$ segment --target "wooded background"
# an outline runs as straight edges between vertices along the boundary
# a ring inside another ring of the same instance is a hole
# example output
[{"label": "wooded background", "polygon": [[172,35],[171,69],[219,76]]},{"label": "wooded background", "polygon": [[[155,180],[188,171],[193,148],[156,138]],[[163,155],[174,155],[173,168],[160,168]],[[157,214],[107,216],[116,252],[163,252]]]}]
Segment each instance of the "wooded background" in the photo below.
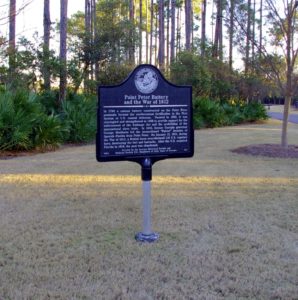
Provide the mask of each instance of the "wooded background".
[{"label": "wooded background", "polygon": [[[51,20],[50,12],[51,0],[44,0],[44,10],[36,13],[43,14],[43,24],[44,32],[31,39],[23,37],[16,41],[15,27],[22,8],[16,10],[16,0],[10,0],[7,5],[3,4],[1,9],[7,9],[7,17],[1,17],[1,22],[9,24],[9,37],[2,36],[0,40],[0,83],[9,87],[23,86],[36,91],[49,91],[54,87],[59,85],[59,102],[66,98],[66,89],[72,90],[75,94],[81,91],[85,93],[95,93],[97,84],[112,84],[121,82],[136,64],[149,63],[158,66],[171,81],[180,84],[192,84],[195,96],[207,96],[218,100],[239,99],[247,101],[261,101],[278,97],[284,105],[284,133],[287,126],[289,107],[297,94],[297,56],[298,50],[297,29],[297,11],[298,1],[290,0],[184,0],[85,0],[85,10],[67,18],[67,10],[72,1],[60,0],[60,20],[56,23]],[[54,33],[60,36],[59,51],[55,50],[53,39]],[[282,144],[287,145],[286,134],[282,139]],[[30,0],[22,6],[30,5]]]}]

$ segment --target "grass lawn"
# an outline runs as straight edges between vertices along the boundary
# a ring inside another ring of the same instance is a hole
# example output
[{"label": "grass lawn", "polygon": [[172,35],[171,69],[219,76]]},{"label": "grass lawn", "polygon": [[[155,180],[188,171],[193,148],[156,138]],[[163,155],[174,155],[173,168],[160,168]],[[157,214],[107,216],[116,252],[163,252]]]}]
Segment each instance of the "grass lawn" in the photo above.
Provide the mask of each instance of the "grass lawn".
[{"label": "grass lawn", "polygon": [[[190,159],[175,159],[158,162],[153,166],[152,197],[153,204],[152,215],[153,229],[160,234],[160,240],[152,244],[140,244],[134,241],[134,234],[141,230],[141,191],[140,168],[137,164],[126,162],[96,163],[94,145],[64,148],[59,151],[0,161],[0,299],[202,299],[298,299],[298,159],[285,159],[248,156],[231,153],[230,149],[250,144],[279,143],[281,123],[276,120],[259,124],[195,131],[195,156]],[[289,124],[289,144],[298,144],[298,125]]]}]

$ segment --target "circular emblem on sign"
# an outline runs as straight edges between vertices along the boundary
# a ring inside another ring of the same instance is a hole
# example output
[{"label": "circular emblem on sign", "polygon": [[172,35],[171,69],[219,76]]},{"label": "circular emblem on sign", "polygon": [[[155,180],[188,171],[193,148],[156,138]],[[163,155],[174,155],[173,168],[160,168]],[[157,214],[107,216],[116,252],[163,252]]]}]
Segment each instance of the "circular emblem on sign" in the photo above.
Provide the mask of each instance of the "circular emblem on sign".
[{"label": "circular emblem on sign", "polygon": [[152,69],[147,67],[143,67],[145,68],[142,68],[136,73],[134,81],[137,89],[139,91],[146,94],[151,93],[157,88],[158,84],[158,76],[156,72]]}]

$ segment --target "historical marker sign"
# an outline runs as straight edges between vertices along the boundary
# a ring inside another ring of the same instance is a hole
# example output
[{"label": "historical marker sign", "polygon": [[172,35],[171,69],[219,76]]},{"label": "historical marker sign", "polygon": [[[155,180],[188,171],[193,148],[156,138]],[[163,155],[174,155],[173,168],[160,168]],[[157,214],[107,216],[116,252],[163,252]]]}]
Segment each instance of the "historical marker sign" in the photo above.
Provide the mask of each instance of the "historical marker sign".
[{"label": "historical marker sign", "polygon": [[122,84],[115,86],[99,86],[99,95],[98,116],[97,120],[98,128],[96,142],[96,156],[98,161],[113,161],[128,160],[138,162],[142,167],[143,193],[143,231],[136,234],[135,239],[142,242],[153,242],[157,240],[159,235],[151,230],[151,189],[152,167],[153,163],[159,160],[168,158],[189,157],[193,156],[194,150],[194,135],[192,117],[192,90],[190,86],[176,86],[167,81],[156,67],[147,64],[138,66]]},{"label": "historical marker sign", "polygon": [[98,127],[96,147],[96,155],[98,161],[108,161],[129,160],[141,163],[146,158],[150,158],[153,163],[161,159],[193,156],[194,150],[194,135],[192,117],[192,90],[190,86],[177,86],[172,84],[166,80],[157,68],[151,65],[139,65],[122,84],[115,86],[99,86],[99,93],[98,120]]}]

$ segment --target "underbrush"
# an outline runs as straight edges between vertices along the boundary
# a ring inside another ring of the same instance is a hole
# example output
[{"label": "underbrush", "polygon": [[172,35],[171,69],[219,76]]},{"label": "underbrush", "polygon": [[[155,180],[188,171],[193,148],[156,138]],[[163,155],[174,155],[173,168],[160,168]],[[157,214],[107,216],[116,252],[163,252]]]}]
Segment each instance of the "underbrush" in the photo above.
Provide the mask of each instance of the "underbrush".
[{"label": "underbrush", "polygon": [[47,115],[43,106],[40,102],[36,101],[36,95],[22,90],[16,92],[6,91],[0,94],[0,150],[28,150],[38,148],[54,148],[63,142],[63,136],[64,130],[63,125],[58,116],[53,113]]},{"label": "underbrush", "polygon": [[7,151],[18,150],[16,151],[38,149],[43,150],[56,149],[61,143],[88,142],[93,140],[95,136],[96,126],[96,102],[95,97],[89,97],[82,95],[68,95],[67,100],[59,104],[57,94],[55,91],[38,95],[24,90],[15,91],[0,91],[0,151]]},{"label": "underbrush", "polygon": [[196,129],[205,128],[210,128],[235,125],[246,122],[253,122],[259,120],[264,120],[268,118],[266,110],[262,104],[255,102],[246,103],[242,101],[237,101],[233,100],[221,102],[219,101],[209,99],[209,98],[200,97],[194,99],[193,104],[193,116],[194,126]]},{"label": "underbrush", "polygon": [[[96,131],[96,97],[82,94],[76,94],[68,93],[66,101],[59,103],[58,91],[53,90],[48,92],[37,94],[24,90],[13,91],[3,90],[0,93],[0,151],[19,151],[36,149],[45,150],[54,149],[63,143],[86,143],[94,140]],[[261,104],[254,102],[248,104],[240,101],[225,101],[221,102],[207,98],[202,97],[193,99],[193,114],[194,126],[196,129],[226,126],[249,122],[267,118],[266,110]]]}]

